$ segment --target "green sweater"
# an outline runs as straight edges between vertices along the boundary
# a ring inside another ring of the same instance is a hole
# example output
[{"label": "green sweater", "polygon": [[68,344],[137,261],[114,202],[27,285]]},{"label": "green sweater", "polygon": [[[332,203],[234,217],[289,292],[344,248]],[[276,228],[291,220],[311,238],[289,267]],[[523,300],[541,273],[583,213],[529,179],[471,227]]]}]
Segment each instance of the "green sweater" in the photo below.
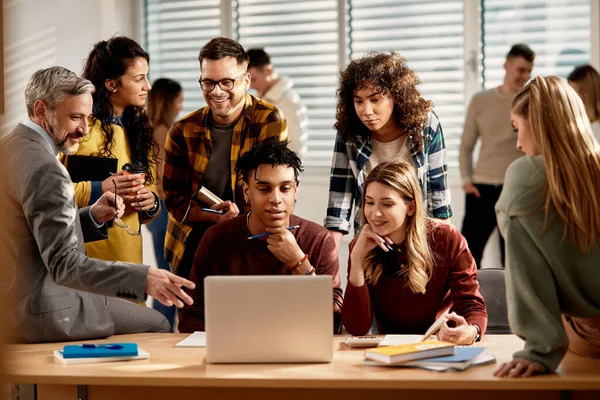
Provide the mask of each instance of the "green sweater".
[{"label": "green sweater", "polygon": [[598,247],[586,254],[571,243],[568,236],[562,241],[564,224],[559,220],[555,211],[551,211],[545,226],[545,214],[541,209],[544,199],[547,179],[543,160],[539,157],[524,157],[513,162],[507,170],[502,194],[496,205],[498,225],[506,243],[506,285],[509,322],[514,333],[525,340],[525,349],[514,354],[515,358],[523,358],[540,363],[550,372],[554,371],[567,351],[568,341],[560,314],[578,317],[600,317],[600,251]]}]

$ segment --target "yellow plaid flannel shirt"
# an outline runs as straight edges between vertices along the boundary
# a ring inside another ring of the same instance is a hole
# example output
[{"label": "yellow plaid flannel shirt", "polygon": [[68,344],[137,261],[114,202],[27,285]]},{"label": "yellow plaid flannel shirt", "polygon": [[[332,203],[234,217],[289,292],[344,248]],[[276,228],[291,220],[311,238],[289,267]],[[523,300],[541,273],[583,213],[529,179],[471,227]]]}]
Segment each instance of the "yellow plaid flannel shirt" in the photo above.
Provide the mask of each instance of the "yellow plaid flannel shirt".
[{"label": "yellow plaid flannel shirt", "polygon": [[[212,147],[212,140],[209,125],[210,108],[207,106],[188,115],[176,123],[169,132],[165,147],[165,159],[163,177],[163,187],[166,207],[169,213],[167,231],[165,241],[165,258],[175,272],[184,254],[187,239],[194,225],[187,220],[181,224],[193,194],[200,189],[203,175],[207,167]],[[231,182],[234,201],[243,209],[243,196],[241,190],[242,177],[235,174],[235,164],[240,156],[268,137],[277,136],[282,140],[287,139],[287,124],[282,114],[276,107],[246,93],[243,113],[235,126],[233,132],[231,150]],[[203,206],[194,200],[191,208]]]}]

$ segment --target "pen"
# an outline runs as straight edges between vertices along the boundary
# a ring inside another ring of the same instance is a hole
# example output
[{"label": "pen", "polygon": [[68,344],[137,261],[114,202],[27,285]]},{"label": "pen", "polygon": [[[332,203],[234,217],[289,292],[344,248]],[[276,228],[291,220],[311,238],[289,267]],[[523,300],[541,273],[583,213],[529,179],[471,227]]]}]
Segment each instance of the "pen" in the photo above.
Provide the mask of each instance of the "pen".
[{"label": "pen", "polygon": [[[267,232],[265,233],[264,233],[252,236],[247,238],[249,240],[263,237],[268,236],[272,234],[272,232]],[[301,226],[298,225],[294,225],[296,226],[291,226],[285,229],[289,231],[290,230],[297,229]]]},{"label": "pen", "polygon": [[218,214],[224,214],[224,211],[220,210],[216,210],[208,208],[203,208],[200,210],[213,213]]}]

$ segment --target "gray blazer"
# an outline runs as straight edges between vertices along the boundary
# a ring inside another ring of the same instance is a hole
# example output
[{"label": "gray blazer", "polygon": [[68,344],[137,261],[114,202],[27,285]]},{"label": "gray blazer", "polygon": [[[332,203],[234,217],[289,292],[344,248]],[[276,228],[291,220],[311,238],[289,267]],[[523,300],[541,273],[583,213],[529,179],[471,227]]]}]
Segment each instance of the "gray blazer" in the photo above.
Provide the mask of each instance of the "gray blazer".
[{"label": "gray blazer", "polygon": [[7,319],[13,321],[12,334],[20,341],[39,342],[77,340],[110,336],[115,332],[106,304],[106,296],[143,300],[148,266],[92,259],[85,256],[84,237],[91,241],[106,237],[106,228],[98,230],[90,217],[88,207],[78,210],[75,200],[73,185],[65,168],[56,158],[50,145],[41,135],[20,123],[12,133],[0,140],[0,266],[11,270],[11,279],[1,283],[10,295],[14,315]]}]

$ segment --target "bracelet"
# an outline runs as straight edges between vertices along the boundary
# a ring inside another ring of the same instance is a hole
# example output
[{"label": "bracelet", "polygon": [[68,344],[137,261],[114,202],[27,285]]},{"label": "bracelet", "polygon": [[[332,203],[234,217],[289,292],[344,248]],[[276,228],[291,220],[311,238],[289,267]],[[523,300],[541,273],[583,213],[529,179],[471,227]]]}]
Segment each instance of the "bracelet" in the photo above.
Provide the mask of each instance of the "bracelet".
[{"label": "bracelet", "polygon": [[315,272],[315,268],[311,265],[309,269],[303,274],[305,275],[311,275]]},{"label": "bracelet", "polygon": [[304,254],[304,257],[297,263],[287,268],[291,272],[293,271],[301,265],[307,260],[308,260],[308,254]]}]

